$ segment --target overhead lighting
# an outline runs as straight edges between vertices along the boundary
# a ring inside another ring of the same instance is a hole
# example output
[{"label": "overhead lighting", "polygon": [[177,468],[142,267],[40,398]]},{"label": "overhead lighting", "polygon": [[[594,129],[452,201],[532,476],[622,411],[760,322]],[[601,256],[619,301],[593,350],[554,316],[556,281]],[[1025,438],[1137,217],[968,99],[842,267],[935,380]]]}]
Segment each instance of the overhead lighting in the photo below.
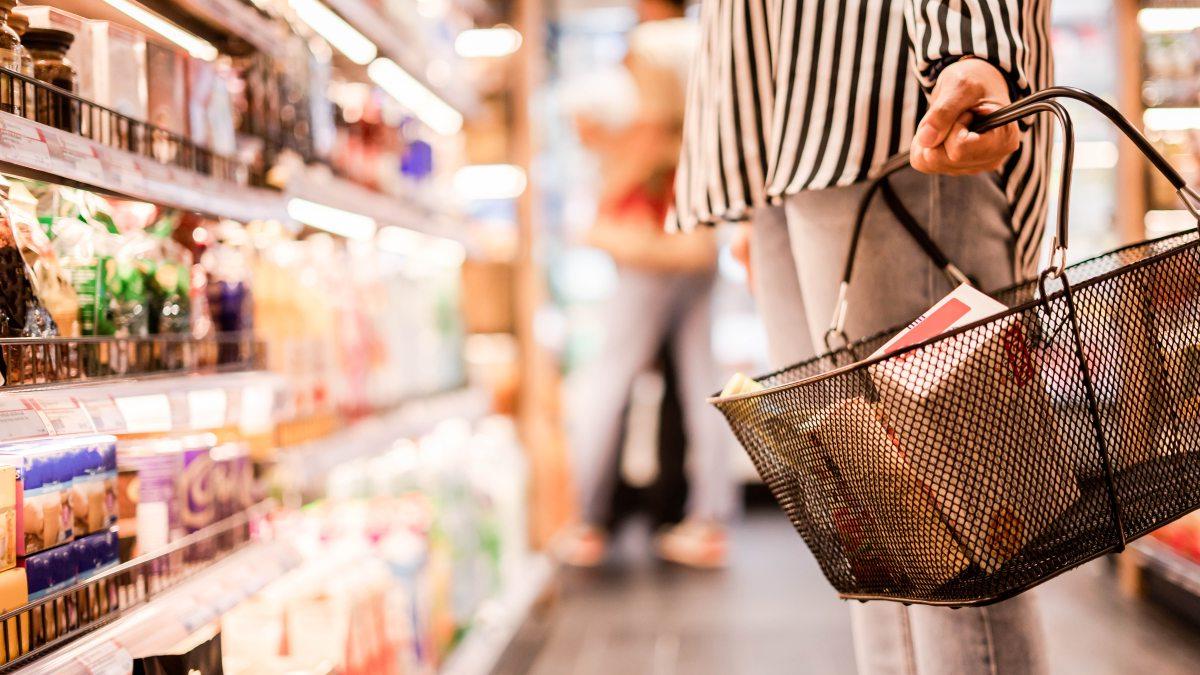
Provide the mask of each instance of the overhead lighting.
[{"label": "overhead lighting", "polygon": [[330,43],[336,49],[353,62],[360,65],[366,65],[374,59],[378,52],[375,44],[334,12],[317,0],[289,0],[289,4],[301,20]]},{"label": "overhead lighting", "polygon": [[1137,17],[1139,26],[1146,32],[1155,33],[1188,32],[1200,27],[1200,8],[1194,7],[1163,7],[1161,8],[1144,8],[1139,11]]},{"label": "overhead lighting", "polygon": [[287,211],[290,217],[304,224],[324,230],[331,233],[353,239],[366,240],[374,236],[377,226],[376,221],[371,217],[299,198],[291,198],[287,205]]},{"label": "overhead lighting", "polygon": [[214,61],[219,55],[218,50],[210,43],[188,32],[130,0],[105,0],[106,3],[151,30],[182,48],[193,57],[206,61]]},{"label": "overhead lighting", "polygon": [[466,166],[458,170],[454,177],[454,190],[461,198],[471,200],[488,200],[513,199],[520,196],[527,187],[527,178],[525,172],[518,166],[507,164],[491,164]]},{"label": "overhead lighting", "polygon": [[507,25],[499,25],[492,28],[464,30],[458,34],[455,40],[455,50],[458,55],[465,58],[492,58],[510,55],[518,50],[522,43],[522,36],[518,31]]},{"label": "overhead lighting", "polygon": [[379,58],[372,62],[368,68],[368,74],[371,79],[434,131],[441,134],[450,135],[457,133],[463,126],[463,115],[457,111],[393,61],[387,58]]},{"label": "overhead lighting", "polygon": [[1144,111],[1143,122],[1146,129],[1157,131],[1185,131],[1200,128],[1200,108],[1149,108]]},{"label": "overhead lighting", "polygon": [[389,226],[381,229],[376,238],[376,244],[380,250],[387,252],[411,257],[422,262],[440,266],[457,267],[465,261],[466,255],[465,247],[459,242],[446,238],[433,236],[398,226]]}]

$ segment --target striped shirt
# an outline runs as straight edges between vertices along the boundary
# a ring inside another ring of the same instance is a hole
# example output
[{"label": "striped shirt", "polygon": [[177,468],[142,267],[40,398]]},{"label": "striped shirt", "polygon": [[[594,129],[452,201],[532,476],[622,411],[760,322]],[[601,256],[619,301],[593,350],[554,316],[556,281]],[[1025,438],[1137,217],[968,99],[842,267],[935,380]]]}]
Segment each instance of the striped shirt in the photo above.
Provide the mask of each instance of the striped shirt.
[{"label": "striped shirt", "polygon": [[[701,39],[689,79],[683,143],[676,179],[676,226],[689,230],[697,224],[745,220],[754,207],[802,191],[854,184],[866,180],[887,157],[908,148],[938,73],[946,65],[967,55],[985,59],[1006,75],[1014,99],[1052,84],[1048,0],[702,0]],[[1010,202],[1017,256],[1015,271],[1023,279],[1035,268],[1045,227],[1047,168],[1053,133],[1041,118],[1026,128],[1019,148],[1004,165],[1000,178]]]}]

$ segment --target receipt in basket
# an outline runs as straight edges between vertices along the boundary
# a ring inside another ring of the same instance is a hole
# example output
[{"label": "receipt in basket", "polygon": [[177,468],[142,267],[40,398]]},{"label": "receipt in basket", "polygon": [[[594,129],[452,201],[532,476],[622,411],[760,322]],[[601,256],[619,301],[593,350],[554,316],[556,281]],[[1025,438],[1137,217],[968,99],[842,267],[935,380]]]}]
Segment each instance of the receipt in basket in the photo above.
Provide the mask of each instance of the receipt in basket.
[{"label": "receipt in basket", "polygon": [[[868,370],[879,399],[879,407],[901,452],[975,564],[987,572],[994,572],[1043,531],[1080,496],[1074,471],[1062,449],[1053,410],[1020,316],[1008,316],[973,330],[871,365]],[[996,314],[1005,307],[977,291],[962,285],[885,346],[880,353],[891,353],[956,328]]]}]

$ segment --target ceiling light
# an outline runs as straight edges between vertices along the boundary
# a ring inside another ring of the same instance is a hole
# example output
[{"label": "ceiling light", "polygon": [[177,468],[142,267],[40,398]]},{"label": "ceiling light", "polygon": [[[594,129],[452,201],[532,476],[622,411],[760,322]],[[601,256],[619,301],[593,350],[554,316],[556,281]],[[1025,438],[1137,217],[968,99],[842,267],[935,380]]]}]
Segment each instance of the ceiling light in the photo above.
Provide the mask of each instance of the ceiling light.
[{"label": "ceiling light", "polygon": [[377,226],[375,220],[371,217],[299,198],[292,198],[288,201],[287,208],[289,216],[295,220],[331,233],[353,239],[366,240],[374,236]]},{"label": "ceiling light", "polygon": [[1188,32],[1200,27],[1200,8],[1194,7],[1161,7],[1159,8],[1144,8],[1139,11],[1137,17],[1139,25],[1144,31],[1152,33]]},{"label": "ceiling light", "polygon": [[492,58],[506,56],[517,51],[522,43],[522,36],[518,31],[506,25],[499,25],[493,28],[464,30],[457,35],[455,42],[455,50],[458,55],[465,58]]},{"label": "ceiling light", "polygon": [[385,58],[379,58],[372,62],[368,68],[368,74],[371,79],[434,131],[446,135],[456,134],[462,127],[463,116],[392,60]]},{"label": "ceiling light", "polygon": [[105,0],[106,3],[151,30],[187,51],[191,56],[206,61],[214,61],[218,56],[218,50],[210,43],[188,32],[130,0]]},{"label": "ceiling light", "polygon": [[1143,122],[1146,129],[1156,131],[1185,131],[1200,128],[1200,108],[1149,108],[1144,111]]},{"label": "ceiling light", "polygon": [[381,229],[376,238],[376,243],[379,249],[387,252],[410,257],[422,262],[436,266],[455,267],[462,265],[466,257],[465,247],[459,242],[451,239],[429,235],[413,230],[396,226],[389,226]]},{"label": "ceiling light", "polygon": [[375,44],[330,9],[317,0],[289,0],[289,4],[303,22],[324,38],[349,59],[358,65],[366,65],[374,59],[378,51]]},{"label": "ceiling light", "polygon": [[454,177],[454,190],[461,198],[470,200],[511,199],[521,196],[527,185],[526,173],[520,167],[508,164],[468,165],[458,170]]}]

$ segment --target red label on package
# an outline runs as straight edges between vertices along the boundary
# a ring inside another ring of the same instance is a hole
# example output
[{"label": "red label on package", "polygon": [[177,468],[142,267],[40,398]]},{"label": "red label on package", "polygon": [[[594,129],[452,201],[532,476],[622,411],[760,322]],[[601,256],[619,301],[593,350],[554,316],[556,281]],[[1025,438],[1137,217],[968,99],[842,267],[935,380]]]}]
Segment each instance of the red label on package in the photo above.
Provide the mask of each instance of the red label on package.
[{"label": "red label on package", "polygon": [[891,354],[912,345],[918,344],[941,334],[946,331],[970,311],[970,307],[956,298],[951,298],[940,307],[907,331],[905,335],[887,348],[884,354]]},{"label": "red label on package", "polygon": [[1010,371],[1017,386],[1023,386],[1034,378],[1035,370],[1033,362],[1029,352],[1024,332],[1019,325],[1014,324],[1005,330],[1002,335],[1003,346]]}]

